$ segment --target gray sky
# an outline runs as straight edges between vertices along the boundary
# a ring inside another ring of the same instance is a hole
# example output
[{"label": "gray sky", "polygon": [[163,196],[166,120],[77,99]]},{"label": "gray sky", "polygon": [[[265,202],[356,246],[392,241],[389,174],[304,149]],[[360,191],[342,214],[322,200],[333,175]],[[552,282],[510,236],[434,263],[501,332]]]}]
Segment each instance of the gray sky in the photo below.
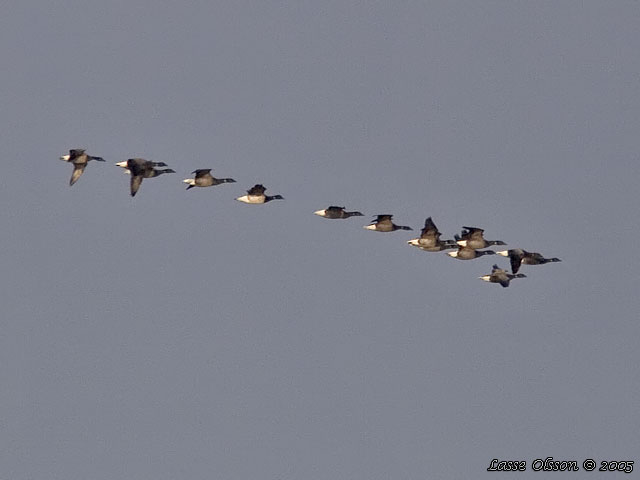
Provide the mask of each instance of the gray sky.
[{"label": "gray sky", "polygon": [[[2,204],[0,371],[0,477],[10,479],[360,479],[495,478],[486,470],[492,458],[527,460],[528,471],[516,478],[541,478],[529,468],[535,458],[640,461],[640,414],[638,259],[628,241],[639,238],[640,10],[639,2],[357,1],[58,1],[8,1],[0,18],[3,171],[0,193]],[[374,233],[361,229],[369,217],[329,222],[311,214],[334,203],[368,214],[389,213],[418,230],[429,215],[448,239],[464,225],[484,227],[488,238],[563,259],[562,263],[521,269],[528,277],[505,289],[476,279],[489,272],[496,257],[464,262],[408,247],[410,232]],[[128,179],[114,163],[135,156],[166,162],[179,173],[144,181],[136,198],[128,196]],[[56,158],[77,146],[108,159],[106,164],[92,162],[75,186],[67,186],[72,168]],[[181,180],[198,167],[239,183],[185,192]],[[287,199],[262,206],[243,205],[232,199],[257,182]]]}]

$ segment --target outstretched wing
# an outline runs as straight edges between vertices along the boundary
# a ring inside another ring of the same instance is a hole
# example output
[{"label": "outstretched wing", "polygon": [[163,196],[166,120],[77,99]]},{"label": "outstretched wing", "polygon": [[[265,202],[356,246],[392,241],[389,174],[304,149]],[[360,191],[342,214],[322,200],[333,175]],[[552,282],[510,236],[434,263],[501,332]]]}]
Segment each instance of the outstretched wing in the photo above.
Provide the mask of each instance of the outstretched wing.
[{"label": "outstretched wing", "polygon": [[143,179],[143,175],[133,175],[132,173],[130,183],[130,193],[132,197],[136,195],[136,194],[139,189]]},{"label": "outstretched wing", "polygon": [[440,233],[431,218],[432,217],[428,217],[425,221],[424,227],[423,228],[421,232],[421,237],[425,238],[429,236],[433,236],[435,238],[439,237]]},{"label": "outstretched wing", "polygon": [[523,256],[523,255],[517,252],[511,252],[510,257],[510,262],[513,275],[514,274],[516,274],[520,267],[522,262]]},{"label": "outstretched wing", "polygon": [[73,186],[83,173],[86,166],[86,164],[74,164],[74,170],[73,170],[69,185]]}]

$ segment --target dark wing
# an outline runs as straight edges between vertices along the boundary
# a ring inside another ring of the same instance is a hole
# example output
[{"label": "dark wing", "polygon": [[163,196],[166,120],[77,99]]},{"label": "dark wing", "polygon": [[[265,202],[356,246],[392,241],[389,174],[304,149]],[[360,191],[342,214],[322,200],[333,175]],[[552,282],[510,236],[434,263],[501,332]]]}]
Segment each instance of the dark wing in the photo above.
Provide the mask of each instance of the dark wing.
[{"label": "dark wing", "polygon": [[246,192],[250,195],[254,195],[256,196],[263,195],[266,190],[264,186],[260,184],[257,184]]},{"label": "dark wing", "polygon": [[428,217],[425,221],[424,227],[421,232],[421,237],[425,238],[428,236],[432,236],[435,238],[439,237],[440,233],[434,223],[431,217]]},{"label": "dark wing", "polygon": [[483,232],[485,232],[481,229],[474,229],[469,231],[469,238],[476,239],[482,239],[483,237]]},{"label": "dark wing", "polygon": [[71,161],[71,162],[78,157],[84,154],[85,150],[83,149],[71,149],[69,152],[70,157],[69,161]]},{"label": "dark wing", "polygon": [[484,230],[476,227],[472,227],[462,226],[463,230],[461,233],[461,239],[465,239],[465,240],[473,238],[480,239],[482,238]]},{"label": "dark wing", "polygon": [[512,251],[509,256],[512,272],[514,275],[518,271],[520,267],[522,262],[523,254],[521,253],[516,251]]},{"label": "dark wing", "polygon": [[338,213],[340,213],[344,211],[345,207],[333,206],[329,206],[327,209],[327,211]]},{"label": "dark wing", "polygon": [[391,221],[393,216],[394,215],[386,214],[378,214],[380,215],[376,215],[376,220],[377,222],[386,221]]},{"label": "dark wing", "polygon": [[74,170],[73,170],[69,185],[73,186],[83,173],[86,166],[86,164],[74,164]]},{"label": "dark wing", "polygon": [[136,194],[139,189],[143,179],[143,175],[134,175],[132,171],[130,183],[130,193],[132,197],[136,195]]},{"label": "dark wing", "polygon": [[208,175],[211,171],[211,169],[198,169],[194,171],[193,172],[191,172],[195,174],[195,178],[200,178]]}]

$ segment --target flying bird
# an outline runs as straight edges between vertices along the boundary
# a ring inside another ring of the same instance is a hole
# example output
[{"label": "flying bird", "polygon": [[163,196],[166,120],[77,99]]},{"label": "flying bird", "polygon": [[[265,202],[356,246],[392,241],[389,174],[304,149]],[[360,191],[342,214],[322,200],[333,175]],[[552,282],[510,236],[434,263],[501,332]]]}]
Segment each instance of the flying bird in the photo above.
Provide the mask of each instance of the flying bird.
[{"label": "flying bird", "polygon": [[458,245],[465,247],[470,247],[476,249],[480,249],[495,245],[506,245],[505,242],[499,240],[485,241],[483,234],[484,230],[476,227],[467,227],[463,226],[463,230],[460,236],[456,235],[454,237]]},{"label": "flying bird", "polygon": [[533,265],[539,265],[554,262],[559,262],[562,260],[556,257],[550,258],[545,258],[540,253],[534,252],[529,252],[523,249],[512,249],[495,252],[499,255],[509,257],[513,275],[517,272],[522,264]]},{"label": "flying bird", "polygon": [[383,232],[390,232],[398,230],[412,230],[412,228],[407,226],[399,226],[393,223],[392,220],[393,215],[387,214],[376,215],[376,219],[369,225],[363,227],[363,228],[374,231]]},{"label": "flying bird", "polygon": [[328,208],[321,210],[315,211],[314,214],[328,219],[345,219],[354,216],[363,216],[362,212],[356,211],[346,212],[345,207],[333,206],[329,206]]},{"label": "flying bird", "polygon": [[188,184],[186,191],[194,187],[207,187],[214,186],[225,183],[235,183],[236,181],[231,178],[226,178],[220,179],[216,178],[211,175],[211,169],[198,169],[191,172],[196,176],[192,179],[184,179],[183,182]]},{"label": "flying bird", "polygon": [[526,278],[526,275],[522,274],[510,274],[505,270],[498,267],[498,265],[493,265],[491,274],[482,276],[478,278],[488,282],[494,283],[498,283],[505,288],[509,286],[511,280],[515,278]]},{"label": "flying bird", "polygon": [[248,190],[246,195],[237,198],[235,199],[241,202],[251,204],[263,204],[269,202],[273,200],[282,200],[285,198],[280,195],[276,195],[272,196],[265,195],[266,188],[262,184],[257,184]]},{"label": "flying bird", "polygon": [[441,231],[440,233],[431,218],[429,216],[425,221],[424,227],[421,231],[420,237],[407,241],[408,244],[419,248],[422,250],[432,252],[437,252],[448,249],[457,248],[456,243],[452,240],[440,240]]},{"label": "flying bird", "polygon": [[102,162],[106,161],[101,157],[91,156],[85,153],[85,149],[71,149],[68,155],[63,155],[59,159],[73,164],[74,168],[69,184],[71,187],[78,180],[83,173],[89,161],[93,160]]},{"label": "flying bird", "polygon": [[136,195],[144,178],[153,178],[165,173],[175,173],[175,171],[169,168],[160,170],[153,167],[158,166],[168,166],[163,162],[154,162],[139,158],[133,158],[126,161],[116,163],[116,165],[126,169],[131,174],[130,187],[130,193],[132,197]]},{"label": "flying bird", "polygon": [[493,255],[496,253],[492,250],[477,250],[470,247],[465,246],[461,246],[455,251],[446,253],[451,257],[461,260],[469,260],[477,258],[481,256],[488,255]]}]

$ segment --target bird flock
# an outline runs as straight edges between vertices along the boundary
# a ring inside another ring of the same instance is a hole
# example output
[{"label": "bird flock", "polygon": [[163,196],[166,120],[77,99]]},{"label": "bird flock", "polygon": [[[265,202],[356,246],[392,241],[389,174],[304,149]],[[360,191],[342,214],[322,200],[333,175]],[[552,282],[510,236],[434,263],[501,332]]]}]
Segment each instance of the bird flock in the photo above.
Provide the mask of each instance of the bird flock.
[{"label": "bird flock", "polygon": [[[440,240],[441,235],[431,217],[427,217],[419,237],[407,241],[408,244],[427,252],[439,252],[449,250],[446,254],[459,260],[470,260],[487,255],[500,255],[510,258],[511,273],[494,263],[491,273],[477,278],[490,283],[496,283],[506,288],[513,279],[527,277],[518,271],[522,265],[540,265],[548,263],[560,262],[559,257],[545,258],[542,254],[518,248],[499,251],[488,249],[488,247],[507,245],[502,240],[485,240],[484,229],[464,226],[460,235],[454,235],[454,240]],[[130,174],[130,194],[133,198],[140,189],[143,179],[154,178],[163,174],[176,172],[169,168],[156,168],[169,166],[163,162],[154,162],[140,158],[132,158],[115,164]],[[62,155],[60,159],[73,165],[73,170],[69,185],[74,185],[83,173],[89,161],[106,162],[102,157],[88,155],[84,149],[71,149],[68,155]],[[193,170],[194,177],[182,180],[188,185],[186,190],[196,187],[209,187],[227,183],[237,183],[233,178],[216,178],[211,175],[211,168]],[[248,189],[246,194],[235,199],[246,204],[262,204],[275,200],[285,200],[281,195],[265,195],[266,188],[259,183]],[[380,214],[364,229],[380,232],[391,232],[399,230],[413,230],[410,226],[395,225],[392,214]],[[343,207],[333,205],[313,213],[327,219],[345,219],[356,216],[364,216],[360,211],[348,211]]]}]

